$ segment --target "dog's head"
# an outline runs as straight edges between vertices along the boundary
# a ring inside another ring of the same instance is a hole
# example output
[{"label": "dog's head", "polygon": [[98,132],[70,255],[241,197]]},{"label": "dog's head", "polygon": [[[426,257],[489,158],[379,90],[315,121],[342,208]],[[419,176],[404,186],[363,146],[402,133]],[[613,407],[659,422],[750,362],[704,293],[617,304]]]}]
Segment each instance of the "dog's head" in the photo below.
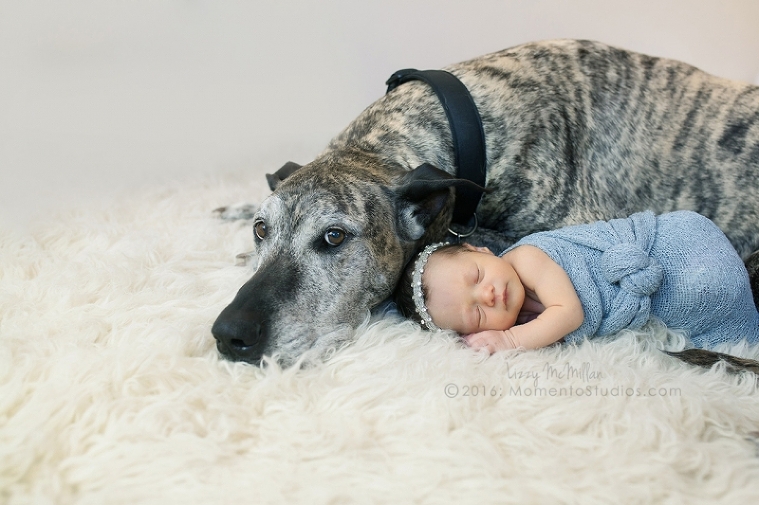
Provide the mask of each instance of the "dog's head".
[{"label": "dog's head", "polygon": [[276,355],[284,366],[292,365],[307,350],[320,354],[348,340],[369,311],[391,294],[406,262],[419,246],[443,236],[450,220],[453,186],[468,183],[426,164],[407,172],[399,168],[396,172],[374,169],[371,160],[351,160],[350,164],[330,159],[321,159],[301,168],[291,163],[268,179],[274,192],[262,204],[254,219],[254,232],[258,265],[253,277],[241,288],[232,302],[218,317],[212,329],[220,353],[230,359],[258,363],[264,355]]}]

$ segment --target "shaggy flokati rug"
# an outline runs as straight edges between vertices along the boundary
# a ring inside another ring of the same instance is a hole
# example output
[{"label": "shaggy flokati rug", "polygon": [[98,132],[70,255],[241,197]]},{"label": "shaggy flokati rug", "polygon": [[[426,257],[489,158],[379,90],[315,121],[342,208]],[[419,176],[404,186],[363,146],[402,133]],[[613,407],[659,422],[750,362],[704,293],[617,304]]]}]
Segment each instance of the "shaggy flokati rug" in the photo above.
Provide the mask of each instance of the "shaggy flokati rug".
[{"label": "shaggy flokati rug", "polygon": [[[609,339],[525,352],[507,352],[488,357],[463,347],[452,334],[428,334],[392,315],[368,321],[356,333],[356,344],[335,351],[325,362],[303,370],[258,367],[219,360],[210,331],[211,323],[251,273],[250,267],[235,266],[235,255],[253,248],[250,222],[220,222],[210,213],[215,207],[244,200],[260,201],[267,193],[261,174],[242,173],[142,193],[104,209],[84,209],[42,224],[30,235],[2,232],[0,246],[0,503],[13,504],[422,503],[759,503],[759,394],[753,374],[729,375],[721,365],[710,370],[694,369],[659,352],[659,348],[678,349],[684,342],[657,325]],[[759,359],[759,349],[740,345],[720,350]]]}]

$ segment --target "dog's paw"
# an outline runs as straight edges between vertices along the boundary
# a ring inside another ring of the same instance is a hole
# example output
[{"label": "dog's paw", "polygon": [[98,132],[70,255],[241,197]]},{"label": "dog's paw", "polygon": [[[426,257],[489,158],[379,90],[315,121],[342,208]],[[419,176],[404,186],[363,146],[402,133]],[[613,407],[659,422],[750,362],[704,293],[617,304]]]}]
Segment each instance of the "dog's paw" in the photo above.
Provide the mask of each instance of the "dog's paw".
[{"label": "dog's paw", "polygon": [[253,263],[255,257],[256,251],[248,251],[250,252],[241,253],[236,255],[236,266],[247,266]]},{"label": "dog's paw", "polygon": [[218,208],[213,211],[213,214],[218,218],[225,220],[245,220],[252,219],[259,208],[257,204],[242,203]]}]

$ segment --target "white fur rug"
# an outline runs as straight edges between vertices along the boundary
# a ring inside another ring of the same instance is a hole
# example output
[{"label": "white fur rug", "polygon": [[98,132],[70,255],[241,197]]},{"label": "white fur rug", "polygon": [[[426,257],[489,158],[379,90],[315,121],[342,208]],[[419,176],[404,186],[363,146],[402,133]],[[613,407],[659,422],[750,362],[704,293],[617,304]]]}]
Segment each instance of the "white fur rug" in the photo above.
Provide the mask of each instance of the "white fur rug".
[{"label": "white fur rug", "polygon": [[[261,174],[241,173],[219,179],[191,182],[134,196],[104,209],[91,209],[49,219],[28,237],[5,231],[0,236],[0,503],[80,504],[397,503],[757,503],[759,499],[759,395],[753,374],[728,375],[721,366],[707,371],[689,367],[659,352],[656,347],[682,345],[661,328],[577,346],[483,356],[464,348],[449,334],[427,334],[395,318],[368,323],[357,332],[357,344],[337,351],[326,363],[304,370],[255,367],[218,360],[210,330],[213,320],[251,273],[249,268],[235,266],[235,255],[253,247],[250,223],[223,223],[211,216],[214,207],[243,200],[261,200],[268,191]],[[747,357],[759,358],[759,349],[737,346],[726,350]]]}]

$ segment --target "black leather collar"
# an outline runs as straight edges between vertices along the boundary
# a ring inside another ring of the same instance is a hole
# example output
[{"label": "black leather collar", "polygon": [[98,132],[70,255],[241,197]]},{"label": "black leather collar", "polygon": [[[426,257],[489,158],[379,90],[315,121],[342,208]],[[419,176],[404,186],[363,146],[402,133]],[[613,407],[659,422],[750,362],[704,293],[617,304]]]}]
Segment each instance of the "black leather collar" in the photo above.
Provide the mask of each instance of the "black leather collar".
[{"label": "black leather collar", "polygon": [[[486,178],[486,149],[484,131],[478,110],[466,86],[450,72],[439,70],[427,70],[405,69],[395,72],[387,81],[388,93],[401,84],[411,80],[420,80],[428,84],[436,94],[444,108],[450,125],[453,141],[453,146],[458,178],[465,178],[485,188]],[[453,222],[466,226],[476,222],[475,212],[483,193],[473,188],[456,188],[456,199],[453,217]]]}]

